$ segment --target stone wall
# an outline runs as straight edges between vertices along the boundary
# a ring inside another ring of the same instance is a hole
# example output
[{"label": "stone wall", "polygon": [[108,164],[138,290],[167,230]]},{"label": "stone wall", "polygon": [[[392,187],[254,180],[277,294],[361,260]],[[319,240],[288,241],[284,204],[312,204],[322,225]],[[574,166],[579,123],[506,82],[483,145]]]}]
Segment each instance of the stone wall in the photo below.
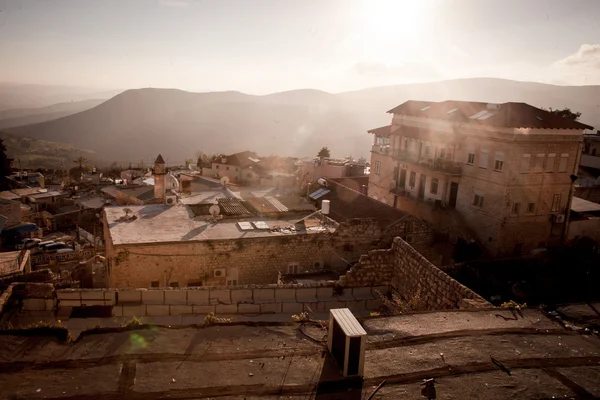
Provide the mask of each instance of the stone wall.
[{"label": "stone wall", "polygon": [[417,298],[420,304],[427,309],[446,309],[484,307],[493,307],[486,300],[445,273],[431,263],[411,246],[400,238],[396,238],[390,249],[370,251],[367,255],[362,256],[359,262],[345,275],[340,278],[340,283],[343,287],[389,285],[405,300],[411,300]]},{"label": "stone wall", "polygon": [[265,285],[260,287],[250,286],[189,288],[177,289],[139,289],[127,290],[105,289],[65,289],[56,291],[58,307],[112,306],[113,316],[154,316],[215,313],[216,314],[297,314],[311,311],[318,312],[327,311],[333,308],[348,308],[354,311],[374,310],[380,307],[382,303],[377,292],[388,293],[388,286],[343,288],[337,288],[333,281],[314,285]]},{"label": "stone wall", "polygon": [[12,283],[4,290],[0,296],[0,327],[7,323],[14,314],[20,310],[29,311],[39,311],[54,310],[56,307],[56,298],[53,284],[45,283]]}]

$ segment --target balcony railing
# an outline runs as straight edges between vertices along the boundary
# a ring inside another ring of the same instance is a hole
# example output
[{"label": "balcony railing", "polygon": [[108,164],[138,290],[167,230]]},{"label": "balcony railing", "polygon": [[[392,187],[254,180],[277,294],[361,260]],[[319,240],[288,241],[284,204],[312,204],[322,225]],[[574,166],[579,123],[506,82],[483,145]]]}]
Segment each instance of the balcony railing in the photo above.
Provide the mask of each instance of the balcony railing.
[{"label": "balcony railing", "polygon": [[394,157],[398,160],[416,164],[432,171],[437,171],[454,175],[460,175],[462,172],[462,165],[456,162],[439,159],[434,159],[427,156],[419,156],[415,153],[411,153],[405,150],[396,149],[394,152]]},{"label": "balcony railing", "polygon": [[370,151],[381,154],[390,155],[392,154],[392,150],[390,146],[391,145],[383,145],[376,144],[372,145],[372,150]]}]

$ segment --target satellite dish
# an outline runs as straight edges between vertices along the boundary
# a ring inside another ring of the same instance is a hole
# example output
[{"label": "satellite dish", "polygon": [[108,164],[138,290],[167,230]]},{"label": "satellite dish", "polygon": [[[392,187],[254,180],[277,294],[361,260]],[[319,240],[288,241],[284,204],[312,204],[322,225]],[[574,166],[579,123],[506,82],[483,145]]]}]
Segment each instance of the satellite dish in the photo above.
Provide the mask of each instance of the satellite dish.
[{"label": "satellite dish", "polygon": [[215,217],[220,214],[220,207],[216,204],[212,204],[209,209],[209,213],[214,217]]},{"label": "satellite dish", "polygon": [[126,208],[122,210],[126,213],[126,217],[127,215],[128,217],[129,213],[133,213],[133,212],[130,208]]},{"label": "satellite dish", "polygon": [[225,186],[230,182],[230,178],[228,176],[224,176],[220,179],[220,183],[224,186]]}]

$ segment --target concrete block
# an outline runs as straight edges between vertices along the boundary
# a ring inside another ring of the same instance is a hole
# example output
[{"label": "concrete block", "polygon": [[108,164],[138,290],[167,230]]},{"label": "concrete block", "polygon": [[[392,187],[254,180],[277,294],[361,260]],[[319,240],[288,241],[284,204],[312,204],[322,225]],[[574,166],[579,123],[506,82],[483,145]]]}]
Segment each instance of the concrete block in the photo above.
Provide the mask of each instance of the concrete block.
[{"label": "concrete block", "polygon": [[138,290],[121,290],[116,292],[117,304],[141,304],[141,295],[142,291]]},{"label": "concrete block", "polygon": [[271,303],[275,302],[275,289],[254,289],[253,292],[254,303],[258,304],[261,303]]},{"label": "concrete block", "polygon": [[295,303],[296,301],[296,289],[280,288],[274,289],[275,291],[275,301],[279,303],[291,303],[289,302]]},{"label": "concrete block", "polygon": [[170,313],[170,309],[169,305],[147,305],[146,308],[146,315],[151,316],[162,316],[169,315]]},{"label": "concrete block", "polygon": [[188,290],[165,290],[164,293],[164,304],[173,305],[187,305],[187,296]]},{"label": "concrete block", "polygon": [[44,299],[25,298],[22,302],[23,304],[22,309],[28,311],[42,311],[46,310],[46,300]]},{"label": "concrete block", "polygon": [[262,303],[264,304],[260,304],[260,312],[263,313],[281,313],[282,309],[282,303]]},{"label": "concrete block", "polygon": [[232,289],[230,294],[231,298],[231,302],[235,304],[242,302],[246,302],[251,303],[253,302],[253,291],[250,289]]},{"label": "concrete block", "polygon": [[64,307],[80,307],[81,305],[81,300],[59,300],[58,303],[59,307],[63,308]]},{"label": "concrete block", "polygon": [[189,314],[193,314],[193,306],[191,305],[171,305],[170,308],[170,315],[178,315]]},{"label": "concrete block", "polygon": [[56,318],[59,320],[64,321],[69,320],[72,311],[72,307],[64,306],[66,307],[62,307],[58,308],[58,310],[56,314]]},{"label": "concrete block", "polygon": [[164,304],[164,295],[165,291],[163,290],[147,290],[141,292],[142,303],[148,305],[160,305]]},{"label": "concrete block", "polygon": [[282,313],[298,314],[302,312],[303,312],[303,304],[301,303],[282,303]]},{"label": "concrete block", "polygon": [[104,293],[104,297],[106,301],[107,299],[107,304],[111,304],[112,305],[116,304],[116,291],[114,290],[105,290]]},{"label": "concrete block", "polygon": [[146,316],[146,306],[144,305],[123,305],[122,307],[123,311],[122,312],[122,316],[127,317],[131,317],[136,316],[140,317],[142,316]]},{"label": "concrete block", "polygon": [[193,310],[192,309],[193,314],[207,314],[211,312],[215,312],[215,306],[205,305],[194,305],[192,306]]},{"label": "concrete block", "polygon": [[356,300],[364,300],[373,299],[374,297],[372,293],[371,287],[354,287],[356,288],[352,288],[352,292],[353,296]]},{"label": "concrete block", "polygon": [[123,306],[121,306],[115,305],[117,306],[113,306],[112,311],[112,315],[116,317],[122,317],[123,315]]},{"label": "concrete block", "polygon": [[324,301],[330,300],[334,298],[333,293],[333,288],[331,287],[321,287],[317,288],[317,298],[319,302]]},{"label": "concrete block", "polygon": [[341,288],[336,297],[336,293],[334,291],[334,299],[338,301],[351,301],[355,300],[351,288]]},{"label": "concrete block", "polygon": [[225,289],[221,289],[223,290],[210,290],[210,304],[221,304],[219,303],[231,304],[231,290]]},{"label": "concrete block", "polygon": [[[325,307],[324,311],[328,311],[332,309],[334,309],[345,308],[346,304],[345,302],[337,301],[327,301],[329,302],[325,302]],[[322,302],[318,303],[320,304],[324,303]]]},{"label": "concrete block", "polygon": [[64,299],[67,300],[80,299],[81,295],[79,291],[67,291],[57,290],[56,293],[58,299],[60,300]]},{"label": "concrete block", "polygon": [[256,314],[260,313],[260,304],[249,304],[242,303],[238,304],[238,313],[243,314]]},{"label": "concrete block", "polygon": [[106,304],[105,300],[103,299],[99,300],[81,300],[81,306],[88,306],[86,307],[93,306],[99,306],[112,305],[110,304]]},{"label": "concrete block", "polygon": [[317,300],[317,289],[315,288],[300,288],[296,290],[296,297],[298,302],[306,303],[311,302],[316,302]]},{"label": "concrete block", "polygon": [[56,299],[45,299],[45,310],[54,310],[56,307]]},{"label": "concrete block", "polygon": [[187,304],[190,305],[209,305],[210,303],[209,297],[210,293],[209,290],[189,290],[188,293],[187,300]]},{"label": "concrete block", "polygon": [[312,303],[302,303],[303,305],[303,311],[306,312],[310,313],[313,312],[317,312],[318,310],[318,303],[316,302]]},{"label": "concrete block", "polygon": [[215,307],[215,313],[217,316],[223,314],[236,314],[238,305],[236,304],[222,305],[224,304],[217,304]]},{"label": "concrete block", "polygon": [[380,308],[383,304],[381,299],[379,298],[371,300],[366,300],[366,309],[369,310],[374,310]]},{"label": "concrete block", "polygon": [[379,296],[378,292],[384,295],[387,295],[389,291],[389,286],[374,286],[370,289],[372,289],[372,293],[374,297],[379,298]]},{"label": "concrete block", "polygon": [[345,305],[345,307],[352,311],[364,311],[366,308],[366,300],[357,300],[353,301],[347,301]]}]

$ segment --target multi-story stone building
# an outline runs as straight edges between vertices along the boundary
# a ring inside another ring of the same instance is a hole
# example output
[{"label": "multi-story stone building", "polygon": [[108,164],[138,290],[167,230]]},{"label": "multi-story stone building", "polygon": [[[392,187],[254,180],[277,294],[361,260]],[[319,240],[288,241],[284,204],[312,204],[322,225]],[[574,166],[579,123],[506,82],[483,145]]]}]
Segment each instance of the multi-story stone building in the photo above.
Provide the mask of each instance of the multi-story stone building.
[{"label": "multi-story stone building", "polygon": [[393,115],[392,124],[369,131],[374,136],[368,192],[370,196],[401,209],[410,209],[410,202],[430,203],[432,209],[444,210],[458,215],[460,220],[493,255],[517,254],[559,241],[564,233],[565,220],[573,186],[573,174],[577,173],[583,140],[583,133],[591,127],[523,103],[496,104],[452,101],[436,102],[408,101],[387,112]]}]

